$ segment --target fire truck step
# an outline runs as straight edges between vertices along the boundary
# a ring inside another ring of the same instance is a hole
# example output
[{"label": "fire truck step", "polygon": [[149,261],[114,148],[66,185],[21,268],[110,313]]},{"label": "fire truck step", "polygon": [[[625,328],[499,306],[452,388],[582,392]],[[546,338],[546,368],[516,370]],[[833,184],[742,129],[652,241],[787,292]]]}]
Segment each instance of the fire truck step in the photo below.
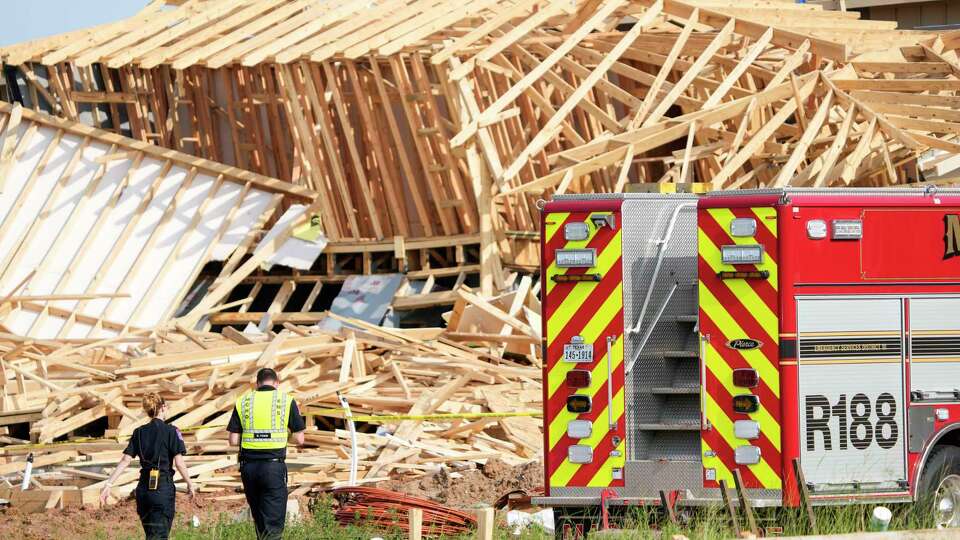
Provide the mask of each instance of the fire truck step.
[{"label": "fire truck step", "polygon": [[679,323],[697,323],[699,319],[699,315],[678,315],[673,317],[672,316],[672,320]]},{"label": "fire truck step", "polygon": [[678,350],[676,351],[666,351],[645,353],[640,355],[638,359],[653,359],[660,358],[681,360],[688,359],[697,359],[699,356],[697,351],[688,351]]},{"label": "fire truck step", "polygon": [[673,422],[675,423],[640,423],[635,425],[635,428],[639,430],[650,431],[700,431],[700,423],[683,422],[679,423]]},{"label": "fire truck step", "polygon": [[692,387],[652,387],[648,389],[639,389],[639,391],[657,395],[695,395],[699,394],[699,386],[694,386]]}]

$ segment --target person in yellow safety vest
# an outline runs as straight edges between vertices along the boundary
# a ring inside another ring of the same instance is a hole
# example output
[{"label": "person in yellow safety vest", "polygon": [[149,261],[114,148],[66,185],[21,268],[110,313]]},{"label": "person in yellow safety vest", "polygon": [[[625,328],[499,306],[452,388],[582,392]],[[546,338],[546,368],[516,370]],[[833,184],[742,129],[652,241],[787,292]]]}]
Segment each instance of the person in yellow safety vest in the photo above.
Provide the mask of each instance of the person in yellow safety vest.
[{"label": "person in yellow safety vest", "polygon": [[287,501],[287,471],[285,460],[289,434],[293,434],[293,442],[298,446],[303,446],[306,425],[292,396],[288,393],[278,389],[278,375],[273,369],[263,368],[258,371],[256,378],[257,388],[246,393],[238,399],[227,427],[230,444],[240,446],[239,459],[242,484],[255,526],[258,539],[281,539],[284,530]]}]

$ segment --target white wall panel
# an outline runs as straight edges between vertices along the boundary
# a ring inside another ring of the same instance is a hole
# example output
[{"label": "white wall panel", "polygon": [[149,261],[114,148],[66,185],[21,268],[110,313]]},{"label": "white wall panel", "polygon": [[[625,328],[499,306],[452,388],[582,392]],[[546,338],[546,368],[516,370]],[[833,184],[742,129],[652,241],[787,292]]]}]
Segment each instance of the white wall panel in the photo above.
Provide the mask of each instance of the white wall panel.
[{"label": "white wall panel", "polygon": [[[228,257],[259,222],[277,194],[255,175],[173,152],[144,149],[138,142],[23,110],[23,120],[13,133],[17,140],[16,152],[0,196],[0,260],[9,262],[0,266],[0,294],[10,294],[22,280],[25,284],[17,295],[129,294],[124,297],[48,301],[38,300],[10,311],[1,321],[13,332],[40,338],[83,338],[112,336],[128,327],[153,327],[174,311],[189,282],[208,261]],[[0,121],[12,108],[0,103]]]}]

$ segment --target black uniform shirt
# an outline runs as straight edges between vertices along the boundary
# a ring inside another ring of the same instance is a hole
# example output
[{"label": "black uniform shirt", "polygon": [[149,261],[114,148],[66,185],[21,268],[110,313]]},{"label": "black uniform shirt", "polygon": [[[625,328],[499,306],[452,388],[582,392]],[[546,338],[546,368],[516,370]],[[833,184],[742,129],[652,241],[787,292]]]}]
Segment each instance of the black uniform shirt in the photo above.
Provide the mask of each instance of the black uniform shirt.
[{"label": "black uniform shirt", "polygon": [[141,461],[141,474],[146,476],[151,468],[158,468],[162,472],[173,476],[173,460],[176,455],[186,455],[185,443],[178,429],[155,417],[149,423],[134,430],[128,445],[123,453]]},{"label": "black uniform shirt", "polygon": [[[240,455],[240,459],[248,461],[258,460],[281,459],[285,459],[286,455],[286,448],[277,449],[259,450],[243,449],[241,446]],[[296,402],[292,400],[288,416],[287,428],[292,434],[306,429],[305,419],[300,415]],[[235,406],[227,427],[227,431],[231,433],[242,433],[243,429],[240,417]],[[257,388],[257,392],[268,392],[276,390],[272,385],[263,385]]]}]

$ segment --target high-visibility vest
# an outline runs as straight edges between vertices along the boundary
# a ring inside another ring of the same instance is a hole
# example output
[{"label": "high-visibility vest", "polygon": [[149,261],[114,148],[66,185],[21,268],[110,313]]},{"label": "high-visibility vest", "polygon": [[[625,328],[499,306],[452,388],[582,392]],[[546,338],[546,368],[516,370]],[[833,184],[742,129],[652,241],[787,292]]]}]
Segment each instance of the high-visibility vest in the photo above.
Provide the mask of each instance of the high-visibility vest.
[{"label": "high-visibility vest", "polygon": [[242,430],[241,439],[241,449],[260,450],[282,449],[286,447],[288,438],[288,416],[293,398],[286,393],[278,390],[271,391],[250,391],[239,398],[236,403],[236,410],[241,421]]}]

